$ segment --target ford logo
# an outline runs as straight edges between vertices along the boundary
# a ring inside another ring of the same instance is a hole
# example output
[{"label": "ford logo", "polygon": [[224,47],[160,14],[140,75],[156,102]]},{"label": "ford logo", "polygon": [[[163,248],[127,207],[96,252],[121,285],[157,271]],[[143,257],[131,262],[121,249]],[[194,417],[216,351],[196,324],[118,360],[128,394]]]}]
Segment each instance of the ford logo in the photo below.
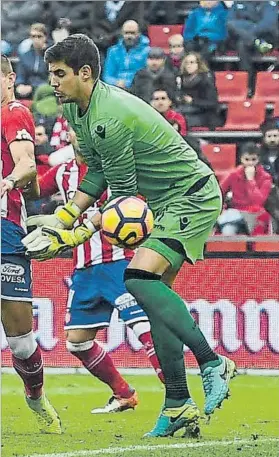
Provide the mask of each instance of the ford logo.
[{"label": "ford logo", "polygon": [[6,263],[1,265],[1,274],[13,276],[22,276],[24,273],[25,269],[21,266],[9,263]]}]

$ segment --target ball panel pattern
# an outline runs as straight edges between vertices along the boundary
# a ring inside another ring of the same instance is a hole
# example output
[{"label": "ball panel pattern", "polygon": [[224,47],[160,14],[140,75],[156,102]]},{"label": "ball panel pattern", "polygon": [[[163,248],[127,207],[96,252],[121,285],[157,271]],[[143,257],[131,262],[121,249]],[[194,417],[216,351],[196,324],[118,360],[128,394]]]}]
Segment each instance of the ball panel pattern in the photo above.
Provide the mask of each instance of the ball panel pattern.
[{"label": "ball panel pattern", "polygon": [[114,233],[117,229],[118,226],[121,222],[121,217],[122,215],[118,213],[117,208],[118,207],[110,207],[105,213],[105,217],[102,217],[102,225],[103,231],[106,231],[110,233]]},{"label": "ball panel pattern", "polygon": [[102,230],[105,237],[111,244],[120,246],[122,247],[135,248],[149,236],[153,228],[153,216],[152,212],[144,201],[136,197],[119,197],[110,201],[105,207],[102,212]]}]

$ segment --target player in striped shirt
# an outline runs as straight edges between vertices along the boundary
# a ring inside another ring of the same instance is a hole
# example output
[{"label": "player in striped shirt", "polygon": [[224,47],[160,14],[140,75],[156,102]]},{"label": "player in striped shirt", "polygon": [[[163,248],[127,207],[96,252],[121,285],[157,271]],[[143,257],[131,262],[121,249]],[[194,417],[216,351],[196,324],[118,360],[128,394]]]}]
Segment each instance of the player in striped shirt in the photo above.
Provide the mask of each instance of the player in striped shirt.
[{"label": "player in striped shirt", "polygon": [[9,60],[6,56],[1,56],[1,117],[2,121],[1,130],[2,173],[1,192],[1,318],[11,352],[13,365],[16,371],[23,380],[27,404],[35,414],[41,432],[61,434],[60,420],[56,412],[47,399],[43,390],[43,366],[40,349],[37,344],[33,333],[32,298],[31,283],[32,283],[30,262],[25,256],[24,247],[21,241],[26,236],[26,212],[22,189],[31,182],[35,192],[36,188],[36,168],[34,156],[34,141],[35,131],[32,116],[28,109],[14,99],[14,84],[16,76]]},{"label": "player in striped shirt", "polygon": [[[136,336],[141,342],[159,378],[163,383],[163,375],[154,348],[147,316],[127,291],[123,281],[124,271],[135,253],[131,250],[120,248],[112,245],[106,241],[101,232],[97,232],[90,240],[74,249],[74,269],[69,292],[65,324],[65,329],[67,336],[66,346],[69,351],[82,362],[85,368],[92,374],[108,385],[112,390],[113,394],[104,408],[93,409],[91,413],[101,413],[118,412],[135,407],[138,403],[137,394],[122,377],[114,366],[110,357],[98,343],[95,338],[99,329],[109,326],[112,313],[114,309],[118,310],[119,316],[127,326],[131,328]],[[87,167],[77,155],[77,159],[55,166],[39,179],[41,197],[45,197],[60,191],[65,204],[72,198],[87,171]],[[98,203],[88,209],[82,217],[92,218],[99,206],[107,199],[107,192],[105,192]],[[32,226],[41,223],[46,224],[48,216],[33,216],[28,219],[28,225]]]}]

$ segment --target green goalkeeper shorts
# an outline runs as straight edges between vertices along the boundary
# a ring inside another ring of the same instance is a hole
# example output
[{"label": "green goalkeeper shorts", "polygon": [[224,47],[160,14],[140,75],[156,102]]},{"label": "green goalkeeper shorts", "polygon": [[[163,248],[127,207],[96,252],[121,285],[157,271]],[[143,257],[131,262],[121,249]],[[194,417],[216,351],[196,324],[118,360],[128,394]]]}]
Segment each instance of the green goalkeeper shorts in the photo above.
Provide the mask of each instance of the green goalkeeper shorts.
[{"label": "green goalkeeper shorts", "polygon": [[[210,175],[199,181],[196,185],[183,195],[169,201],[166,206],[155,213],[154,228],[150,236],[141,246],[157,252],[166,258],[170,263],[174,269],[178,270],[185,260],[193,264],[198,260],[203,260],[204,247],[205,243],[210,235],[222,208],[222,195],[215,175]],[[176,249],[175,245],[178,245],[180,249]]]}]

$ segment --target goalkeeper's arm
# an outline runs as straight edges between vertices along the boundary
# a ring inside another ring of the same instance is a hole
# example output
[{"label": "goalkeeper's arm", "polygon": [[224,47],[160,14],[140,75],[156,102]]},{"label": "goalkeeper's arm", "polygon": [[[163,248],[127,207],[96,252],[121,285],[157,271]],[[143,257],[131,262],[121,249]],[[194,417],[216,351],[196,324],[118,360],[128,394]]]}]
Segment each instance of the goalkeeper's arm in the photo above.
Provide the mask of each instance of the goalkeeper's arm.
[{"label": "goalkeeper's arm", "polygon": [[[92,179],[96,174],[88,172],[80,187],[76,192],[72,200],[54,214],[50,216],[34,216],[33,219],[37,219],[41,217],[43,223],[36,224],[43,228],[37,230],[26,237],[22,241],[27,250],[26,253],[30,258],[35,258],[39,260],[46,260],[54,257],[67,248],[72,247],[76,247],[91,238],[91,236],[101,228],[101,213],[97,212],[89,222],[85,220],[71,231],[68,230],[85,210],[93,204],[104,191],[103,186],[107,186],[105,180],[97,173],[97,177],[96,181]],[[46,222],[45,218],[52,218]],[[27,225],[36,225],[35,223]]]},{"label": "goalkeeper's arm", "polygon": [[70,229],[83,212],[91,206],[96,200],[96,198],[85,193],[79,190],[77,190],[72,200],[67,203],[55,213],[55,217],[57,218],[58,222],[57,227],[62,228]]},{"label": "goalkeeper's arm", "polygon": [[[73,198],[61,208],[53,215],[47,216],[32,216],[28,218],[27,225],[29,228],[45,226],[45,225],[58,228],[69,229],[73,227],[74,223],[80,216],[86,210],[97,200],[107,187],[106,181],[102,172],[88,170]],[[101,227],[95,220],[94,224],[98,229]]]},{"label": "goalkeeper's arm", "polygon": [[[77,190],[72,200],[70,201],[55,214],[59,220],[63,225],[63,228],[71,228],[80,215],[84,212],[91,206],[94,204],[97,198],[89,195],[79,190]],[[99,211],[92,217],[91,221],[96,229],[97,232],[101,227],[101,215]]]},{"label": "goalkeeper's arm", "polygon": [[37,227],[49,226],[51,227],[63,229],[71,229],[82,213],[96,201],[96,199],[78,190],[72,199],[63,206],[56,210],[55,214],[47,215],[42,215],[32,216],[27,219],[27,226],[30,231]]},{"label": "goalkeeper's arm", "polygon": [[73,203],[79,208],[80,214],[78,215],[80,215],[84,212],[91,206],[94,204],[97,199],[94,197],[85,193],[80,190],[77,190],[72,200],[70,201]]},{"label": "goalkeeper's arm", "polygon": [[87,173],[83,178],[72,200],[67,203],[61,210],[56,213],[57,217],[63,224],[63,228],[71,228],[80,215],[96,202],[96,200],[99,199],[102,194],[107,188],[107,184],[102,170],[99,171],[91,169],[88,169]]},{"label": "goalkeeper's arm", "polygon": [[[56,213],[58,220],[63,224],[63,228],[71,228],[80,215],[90,207],[101,195],[107,187],[107,184],[104,175],[102,171],[93,171],[89,169],[83,179],[72,200],[67,203],[63,208]],[[100,228],[100,218],[97,214],[93,219],[92,222],[97,230],[101,229]]]}]

